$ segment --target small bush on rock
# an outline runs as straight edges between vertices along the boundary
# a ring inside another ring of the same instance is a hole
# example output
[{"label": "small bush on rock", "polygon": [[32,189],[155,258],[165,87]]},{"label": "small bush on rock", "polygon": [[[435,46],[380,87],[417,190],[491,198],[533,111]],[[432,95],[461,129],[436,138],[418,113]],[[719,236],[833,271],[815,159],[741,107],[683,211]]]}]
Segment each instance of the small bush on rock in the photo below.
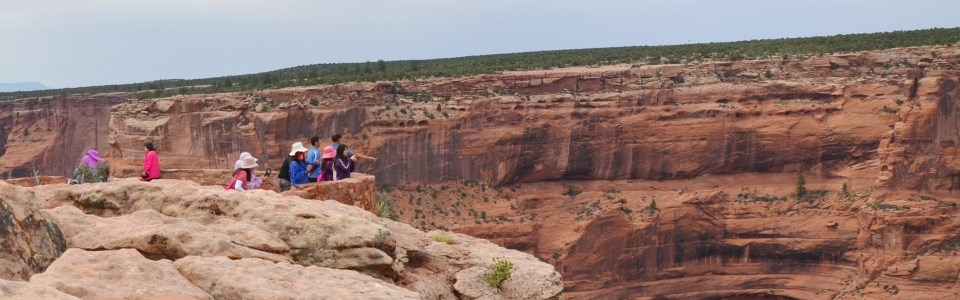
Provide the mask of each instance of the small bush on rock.
[{"label": "small bush on rock", "polygon": [[435,241],[447,244],[453,244],[455,243],[454,239],[450,236],[445,234],[440,233],[432,236],[432,239]]},{"label": "small bush on rock", "polygon": [[512,262],[508,260],[499,258],[494,258],[492,263],[488,267],[488,271],[485,275],[485,280],[489,285],[498,289],[502,287],[504,281],[510,278],[514,266]]},{"label": "small bush on rock", "polygon": [[388,195],[384,193],[379,193],[378,195],[375,209],[378,217],[390,219],[394,219],[395,216],[393,212],[393,208]]}]

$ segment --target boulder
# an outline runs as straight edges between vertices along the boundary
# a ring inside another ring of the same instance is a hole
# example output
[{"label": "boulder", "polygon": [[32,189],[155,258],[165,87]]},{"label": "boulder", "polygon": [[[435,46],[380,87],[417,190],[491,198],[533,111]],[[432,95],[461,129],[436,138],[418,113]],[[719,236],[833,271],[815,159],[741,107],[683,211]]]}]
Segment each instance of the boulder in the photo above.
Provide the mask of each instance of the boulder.
[{"label": "boulder", "polygon": [[80,298],[67,294],[59,291],[51,287],[38,285],[26,282],[11,281],[0,279],[0,299],[38,299],[61,300],[76,300]]},{"label": "boulder", "polygon": [[174,263],[180,272],[195,285],[199,287],[217,299],[279,300],[288,299],[421,299],[417,293],[393,285],[352,270],[341,270],[312,266],[307,267],[282,262],[278,263],[254,258],[231,260],[225,257],[205,257],[189,256],[178,260]]},{"label": "boulder", "polygon": [[41,272],[66,249],[66,242],[58,226],[53,222],[32,203],[33,195],[31,191],[0,182],[0,279],[27,280],[33,274]]},{"label": "boulder", "polygon": [[[189,220],[167,217],[153,210],[141,210],[128,215],[106,218],[85,214],[74,206],[64,206],[46,210],[63,229],[70,247],[91,250],[132,248],[153,259],[165,258],[173,260],[189,255],[217,256],[221,255],[233,258],[254,257],[277,261],[290,261],[286,256],[268,252],[284,252],[289,249],[279,238],[255,227],[239,225],[237,229],[231,229],[230,225],[222,222],[214,229]],[[237,233],[233,236],[227,235],[224,231]],[[238,234],[240,229],[246,232],[242,235]]]},{"label": "boulder", "polygon": [[178,272],[171,261],[165,259],[156,261],[147,259],[134,249],[92,251],[70,248],[43,273],[32,276],[30,283],[37,285],[51,287],[76,297],[88,299],[107,298],[140,299],[213,299],[207,293],[192,284]]}]

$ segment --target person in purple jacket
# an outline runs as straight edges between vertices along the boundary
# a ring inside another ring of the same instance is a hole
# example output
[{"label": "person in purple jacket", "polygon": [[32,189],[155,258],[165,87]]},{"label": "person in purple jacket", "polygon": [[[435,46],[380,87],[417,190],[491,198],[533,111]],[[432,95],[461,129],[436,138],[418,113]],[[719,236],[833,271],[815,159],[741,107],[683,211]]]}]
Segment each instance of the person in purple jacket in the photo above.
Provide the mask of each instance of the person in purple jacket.
[{"label": "person in purple jacket", "polygon": [[351,173],[355,170],[355,160],[354,156],[347,156],[347,146],[343,144],[339,144],[337,148],[337,153],[336,157],[333,162],[333,180],[335,181],[350,178]]}]

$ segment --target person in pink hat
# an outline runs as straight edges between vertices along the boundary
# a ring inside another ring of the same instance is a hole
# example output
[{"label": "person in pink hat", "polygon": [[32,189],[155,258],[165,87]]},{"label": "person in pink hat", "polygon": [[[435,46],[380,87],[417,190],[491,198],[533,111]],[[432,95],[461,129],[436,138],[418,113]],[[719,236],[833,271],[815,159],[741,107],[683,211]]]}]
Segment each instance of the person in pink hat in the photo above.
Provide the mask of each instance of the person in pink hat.
[{"label": "person in pink hat", "polygon": [[322,170],[320,175],[317,180],[319,182],[332,180],[332,174],[333,160],[336,156],[336,150],[331,146],[327,146],[322,149],[321,164]]}]

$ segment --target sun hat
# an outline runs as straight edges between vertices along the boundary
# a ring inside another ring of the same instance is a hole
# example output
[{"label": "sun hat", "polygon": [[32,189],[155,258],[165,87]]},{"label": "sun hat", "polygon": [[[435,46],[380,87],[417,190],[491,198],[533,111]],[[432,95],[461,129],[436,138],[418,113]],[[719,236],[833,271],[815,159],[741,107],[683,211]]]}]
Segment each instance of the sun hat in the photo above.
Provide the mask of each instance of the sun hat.
[{"label": "sun hat", "polygon": [[245,169],[249,169],[254,168],[258,166],[257,161],[257,159],[251,156],[244,158],[241,163],[240,168]]},{"label": "sun hat", "polygon": [[304,147],[302,142],[297,142],[292,145],[290,154],[288,155],[292,156],[299,152],[306,152],[309,150]]},{"label": "sun hat", "polygon": [[[242,152],[240,155],[239,159],[235,162],[235,170],[238,169],[240,169],[242,164],[243,164],[243,160],[249,157],[254,157],[248,152]],[[258,160],[259,159],[253,158],[254,162],[257,162]]]},{"label": "sun hat", "polygon": [[327,146],[323,148],[322,159],[334,158],[336,156],[336,152],[333,148],[332,146]]}]

